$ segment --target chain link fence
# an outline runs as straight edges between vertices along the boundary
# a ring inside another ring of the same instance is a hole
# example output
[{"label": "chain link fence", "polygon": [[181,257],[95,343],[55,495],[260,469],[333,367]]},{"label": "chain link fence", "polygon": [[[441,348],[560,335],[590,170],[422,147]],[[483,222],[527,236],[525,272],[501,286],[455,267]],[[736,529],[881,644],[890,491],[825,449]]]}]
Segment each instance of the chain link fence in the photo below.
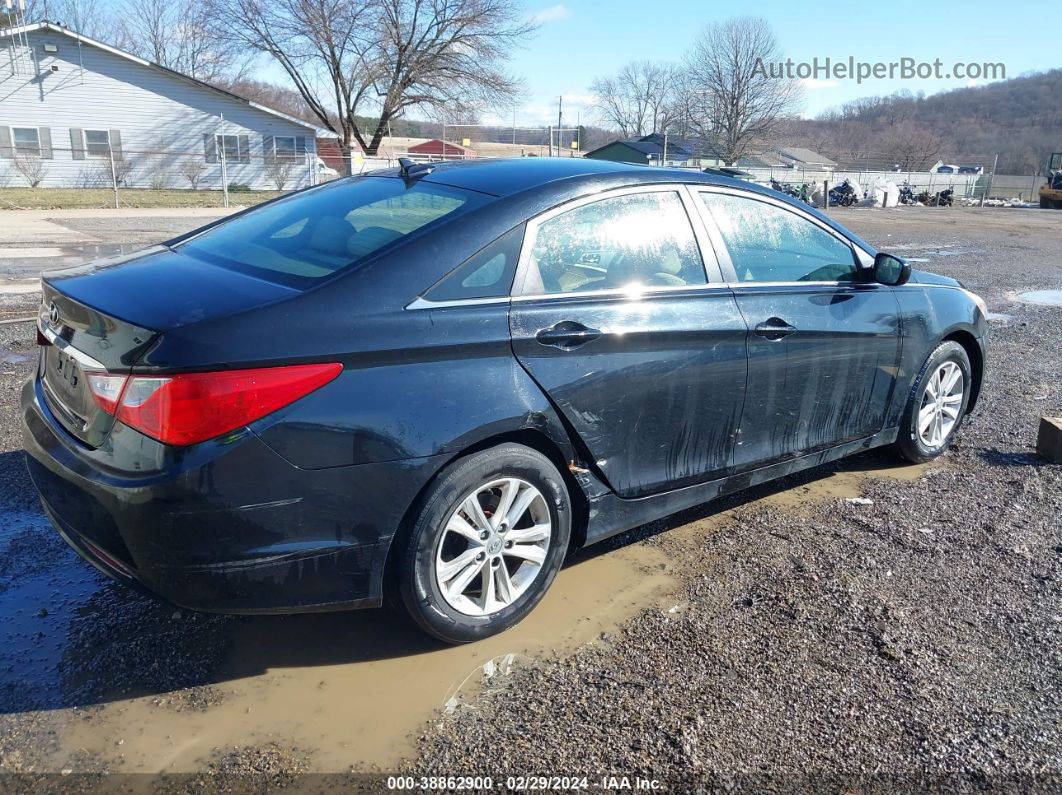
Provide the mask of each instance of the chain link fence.
[{"label": "chain link fence", "polygon": [[[213,151],[208,144],[194,150],[167,148],[113,148],[109,143],[78,149],[59,147],[12,147],[0,157],[0,189],[23,187],[109,192],[107,203],[116,206],[149,206],[154,191],[161,206],[185,206],[225,206],[248,203],[251,197],[240,194],[258,194],[253,201],[348,175],[396,166],[399,158],[428,162],[503,157],[583,157],[580,128],[438,124],[439,137],[384,137],[376,156],[342,156],[336,142],[319,139],[311,151],[268,156],[247,146],[243,136],[219,136]],[[740,159],[734,167],[741,177],[767,185],[808,186],[808,195],[847,180],[863,192],[887,182],[908,186],[916,194],[953,190],[956,199],[968,204],[1035,202],[1044,178],[1041,174],[1011,175],[993,173],[996,155],[962,154],[940,158],[933,168],[903,168],[885,153],[863,155],[848,162],[786,162],[768,152]],[[674,138],[661,152],[646,154],[645,164],[702,170],[722,168],[717,151]]]},{"label": "chain link fence", "polygon": [[[223,146],[220,141],[212,151],[208,145],[195,150],[167,148],[140,149],[125,147],[117,150],[108,144],[80,149],[56,146],[40,147],[11,147],[0,159],[0,188],[38,188],[62,190],[110,191],[113,207],[142,206],[148,192],[175,196],[175,203],[213,204],[202,194],[212,194],[220,207],[238,202],[238,194],[259,192],[280,193],[316,184],[339,175],[322,163],[313,151],[283,155],[266,156],[252,153],[240,136],[226,136],[236,140]],[[179,194],[190,194],[182,200]]]}]

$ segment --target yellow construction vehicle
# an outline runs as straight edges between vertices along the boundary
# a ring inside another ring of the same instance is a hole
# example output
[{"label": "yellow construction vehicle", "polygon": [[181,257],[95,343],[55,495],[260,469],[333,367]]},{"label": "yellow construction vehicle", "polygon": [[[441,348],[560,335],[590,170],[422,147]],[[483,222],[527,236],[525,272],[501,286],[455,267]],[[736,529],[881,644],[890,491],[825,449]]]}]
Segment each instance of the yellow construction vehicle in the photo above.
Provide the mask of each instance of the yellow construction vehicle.
[{"label": "yellow construction vehicle", "polygon": [[1052,153],[1045,174],[1047,181],[1039,190],[1039,201],[1040,207],[1045,209],[1049,208],[1062,209],[1062,153]]}]

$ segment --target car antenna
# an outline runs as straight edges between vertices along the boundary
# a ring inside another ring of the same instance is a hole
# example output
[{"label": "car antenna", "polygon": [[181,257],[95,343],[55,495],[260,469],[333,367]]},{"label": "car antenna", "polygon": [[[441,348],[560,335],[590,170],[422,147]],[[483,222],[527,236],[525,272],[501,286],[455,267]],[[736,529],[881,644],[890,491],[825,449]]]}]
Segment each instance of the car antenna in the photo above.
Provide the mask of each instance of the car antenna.
[{"label": "car antenna", "polygon": [[408,179],[413,178],[431,173],[434,169],[434,165],[423,163],[416,163],[408,158],[398,158],[399,168],[399,172],[402,177]]}]

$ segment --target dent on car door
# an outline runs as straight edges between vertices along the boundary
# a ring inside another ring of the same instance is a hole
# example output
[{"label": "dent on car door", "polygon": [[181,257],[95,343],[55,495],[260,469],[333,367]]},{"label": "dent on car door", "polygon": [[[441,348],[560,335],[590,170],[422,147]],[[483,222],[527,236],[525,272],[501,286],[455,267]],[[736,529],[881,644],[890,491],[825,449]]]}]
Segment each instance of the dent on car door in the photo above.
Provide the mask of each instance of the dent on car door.
[{"label": "dent on car door", "polygon": [[736,298],[748,326],[748,396],[742,416],[735,456],[735,468],[747,469],[860,438],[869,437],[882,430],[900,355],[900,309],[892,288],[866,281],[851,243],[804,214],[779,203],[722,191],[703,191],[698,194],[708,211],[709,226],[723,252],[721,266],[729,272]]},{"label": "dent on car door", "polygon": [[714,259],[708,264],[715,284],[709,284],[690,213],[704,236],[690,197],[681,188],[628,191],[576,203],[530,222],[510,310],[512,345],[519,362],[546,393],[585,446],[598,470],[617,493],[629,498],[706,480],[730,470],[733,446],[745,390],[745,325],[730,290],[723,288]]}]

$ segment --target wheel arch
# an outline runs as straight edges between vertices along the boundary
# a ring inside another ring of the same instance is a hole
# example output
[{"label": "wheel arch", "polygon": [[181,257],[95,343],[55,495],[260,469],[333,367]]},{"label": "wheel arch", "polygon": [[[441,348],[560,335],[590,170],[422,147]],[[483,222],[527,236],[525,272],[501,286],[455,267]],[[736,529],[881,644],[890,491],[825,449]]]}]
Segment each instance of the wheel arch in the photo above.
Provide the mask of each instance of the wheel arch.
[{"label": "wheel arch", "polygon": [[971,364],[973,380],[971,387],[970,396],[967,407],[967,414],[972,413],[977,403],[982,385],[984,365],[984,353],[976,337],[969,331],[962,329],[957,329],[951,331],[942,338],[941,342],[952,341],[962,346],[966,352]]},{"label": "wheel arch", "polygon": [[589,501],[585,492],[576,479],[569,466],[569,460],[560,444],[543,431],[533,427],[521,427],[488,436],[466,446],[443,460],[406,509],[395,533],[390,540],[384,564],[383,585],[385,595],[393,595],[396,581],[395,572],[401,552],[407,541],[417,514],[440,475],[453,463],[481,451],[506,443],[517,443],[533,449],[547,457],[560,472],[569,495],[572,511],[572,520],[568,551],[576,550],[585,545],[589,514]]}]

